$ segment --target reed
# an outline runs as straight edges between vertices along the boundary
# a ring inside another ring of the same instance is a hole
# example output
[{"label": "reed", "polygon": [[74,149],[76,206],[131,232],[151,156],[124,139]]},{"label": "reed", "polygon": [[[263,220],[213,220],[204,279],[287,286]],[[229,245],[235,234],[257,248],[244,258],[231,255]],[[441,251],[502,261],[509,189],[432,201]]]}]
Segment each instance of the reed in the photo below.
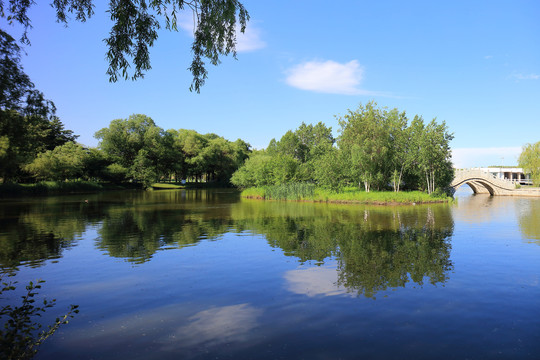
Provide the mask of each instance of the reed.
[{"label": "reed", "polygon": [[281,185],[249,188],[242,191],[242,197],[249,198],[255,198],[271,200],[285,200],[302,201],[325,202],[348,203],[383,204],[400,204],[450,202],[454,200],[450,197],[439,194],[429,194],[419,191],[404,192],[382,191],[376,191],[366,192],[357,188],[352,187],[344,188],[339,191],[335,191],[323,188],[317,187],[313,184],[305,183],[293,183]]}]

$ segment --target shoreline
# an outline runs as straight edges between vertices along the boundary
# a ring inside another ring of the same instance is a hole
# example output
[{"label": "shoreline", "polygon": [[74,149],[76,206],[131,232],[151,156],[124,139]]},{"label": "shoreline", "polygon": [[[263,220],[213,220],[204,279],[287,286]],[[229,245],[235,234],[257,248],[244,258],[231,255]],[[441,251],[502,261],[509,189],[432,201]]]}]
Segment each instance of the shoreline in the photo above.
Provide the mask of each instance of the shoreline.
[{"label": "shoreline", "polygon": [[93,181],[80,181],[46,181],[35,183],[12,183],[0,184],[0,199],[17,198],[31,196],[51,196],[81,194],[91,194],[103,192],[135,190],[148,191],[179,190],[219,188],[224,187],[214,183],[188,183],[184,184],[176,183],[155,183],[145,190],[140,183],[124,183],[118,184],[97,182]]},{"label": "shoreline", "polygon": [[411,205],[418,205],[435,204],[450,203],[456,200],[452,198],[448,199],[435,199],[432,201],[406,201],[402,202],[396,201],[382,201],[360,200],[347,200],[329,199],[325,200],[309,199],[271,199],[267,199],[263,197],[259,196],[242,196],[242,198],[246,199],[264,201],[278,201],[297,202],[318,203],[341,204],[356,204],[369,205],[388,206]]}]

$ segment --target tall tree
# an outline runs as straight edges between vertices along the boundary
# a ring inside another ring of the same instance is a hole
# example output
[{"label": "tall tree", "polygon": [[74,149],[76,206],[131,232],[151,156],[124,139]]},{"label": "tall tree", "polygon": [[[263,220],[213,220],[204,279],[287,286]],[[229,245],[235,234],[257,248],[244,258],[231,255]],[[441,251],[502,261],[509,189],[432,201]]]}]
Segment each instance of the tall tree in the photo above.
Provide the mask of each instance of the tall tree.
[{"label": "tall tree", "polygon": [[[119,77],[135,79],[143,77],[145,72],[151,68],[149,49],[158,38],[158,30],[163,26],[168,30],[177,31],[177,14],[183,10],[192,11],[194,19],[194,40],[191,48],[193,59],[189,69],[194,77],[190,89],[199,92],[208,75],[204,58],[213,65],[220,64],[220,56],[232,54],[236,59],[236,44],[237,24],[243,33],[250,16],[239,0],[155,0],[151,1],[139,0],[110,0],[107,11],[113,23],[109,37],[105,39],[108,49],[106,56],[109,63],[108,73],[110,82],[116,82]],[[95,0],[53,0],[51,4],[56,11],[56,21],[67,24],[69,20],[69,14],[73,14],[76,20],[84,22],[94,14]],[[31,28],[31,20],[28,14],[30,8],[36,2],[27,0],[10,0],[5,3],[0,0],[0,16],[7,18],[9,22],[22,24],[25,29],[21,39],[23,43],[29,43],[27,30]],[[128,71],[131,67],[135,68],[133,74]]]},{"label": "tall tree", "polygon": [[434,118],[424,129],[423,133],[419,134],[416,140],[420,145],[419,154],[419,167],[423,173],[428,193],[432,193],[435,189],[439,188],[445,190],[448,185],[452,180],[453,176],[453,172],[449,142],[453,139],[453,134],[449,133],[446,125],[444,121],[439,125]]},{"label": "tall tree", "polygon": [[386,113],[382,109],[376,108],[376,103],[370,101],[366,106],[360,105],[356,111],[351,111],[346,115],[338,120],[341,127],[341,134],[339,144],[340,148],[350,156],[351,160],[353,180],[357,183],[363,182],[366,191],[370,191],[372,185],[378,188],[382,188],[387,181],[388,175],[386,171],[390,149],[386,120]]},{"label": "tall tree", "polygon": [[163,160],[164,149],[162,140],[164,131],[160,128],[156,126],[155,122],[148,116],[140,114],[135,114],[126,119],[117,119],[110,122],[109,128],[104,128],[95,133],[95,137],[100,140],[99,146],[110,159],[128,170],[128,177],[139,180],[148,186],[162,175],[163,167],[160,165]]},{"label": "tall tree", "polygon": [[387,113],[387,126],[389,134],[390,150],[389,158],[391,159],[390,167],[391,172],[392,184],[395,192],[399,192],[404,172],[410,167],[409,147],[410,141],[409,133],[407,126],[408,120],[404,111],[400,113],[396,108]]},{"label": "tall tree", "polygon": [[519,157],[518,162],[520,167],[522,167],[525,172],[531,174],[531,177],[535,186],[540,186],[540,141],[533,144],[527,144],[523,146],[522,151]]},{"label": "tall tree", "polygon": [[30,162],[38,153],[53,149],[68,142],[72,142],[77,138],[71,130],[66,130],[59,118],[55,116],[55,108],[53,103],[45,98],[42,92],[36,89],[28,76],[24,71],[20,63],[21,49],[10,35],[0,29],[0,159],[0,177],[7,181],[21,176],[21,166]]}]

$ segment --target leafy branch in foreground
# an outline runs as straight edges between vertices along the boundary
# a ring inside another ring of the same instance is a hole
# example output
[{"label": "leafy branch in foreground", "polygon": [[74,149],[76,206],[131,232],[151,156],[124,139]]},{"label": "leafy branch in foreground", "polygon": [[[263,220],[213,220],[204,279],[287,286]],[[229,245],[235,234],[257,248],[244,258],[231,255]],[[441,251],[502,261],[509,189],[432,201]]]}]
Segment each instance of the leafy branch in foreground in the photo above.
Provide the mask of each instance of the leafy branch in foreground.
[{"label": "leafy branch in foreground", "polygon": [[[26,287],[26,293],[22,297],[22,302],[19,306],[3,305],[0,309],[0,315],[3,325],[0,331],[0,357],[3,359],[28,359],[34,356],[37,352],[38,348],[44,341],[55,333],[61,325],[67,324],[72,317],[79,312],[78,305],[70,305],[69,311],[62,316],[56,318],[55,322],[47,327],[47,329],[41,330],[43,325],[35,321],[35,317],[41,317],[46,310],[53,307],[56,303],[56,298],[50,301],[43,299],[42,305],[37,304],[35,297],[45,280],[37,280],[37,283],[31,282]],[[15,290],[17,282],[1,282],[0,291],[0,299],[2,299],[5,292]]]},{"label": "leafy branch in foreground", "polygon": [[[138,0],[123,1],[119,0],[110,0],[107,12],[112,22],[109,37],[104,40],[108,48],[106,55],[109,65],[107,72],[110,82],[116,82],[120,78],[136,80],[143,77],[146,71],[150,69],[150,49],[158,37],[158,31],[162,26],[159,19],[165,20],[165,29],[177,32],[177,14],[185,10],[193,12],[194,30],[192,48],[193,59],[189,69],[194,77],[190,89],[199,93],[207,78],[208,73],[204,59],[215,65],[220,64],[220,56],[227,56],[231,54],[236,59],[237,31],[244,33],[250,15],[239,0],[154,0],[150,1]],[[9,24],[20,24],[25,28],[20,41],[24,44],[30,44],[27,31],[32,28],[29,10],[36,2],[27,0],[0,0],[0,17],[6,19]],[[70,20],[70,15],[74,15],[77,21],[84,22],[93,16],[95,5],[100,3],[94,0],[55,0],[50,4],[56,11],[56,21],[67,25]],[[134,69],[131,76],[128,71],[133,65]]]}]

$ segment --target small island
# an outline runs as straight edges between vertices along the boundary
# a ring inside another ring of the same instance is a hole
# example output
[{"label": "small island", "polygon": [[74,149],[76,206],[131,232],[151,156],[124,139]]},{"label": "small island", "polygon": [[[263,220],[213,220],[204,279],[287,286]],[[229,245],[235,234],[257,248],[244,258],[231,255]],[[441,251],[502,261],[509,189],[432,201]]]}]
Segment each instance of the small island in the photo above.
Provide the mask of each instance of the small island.
[{"label": "small island", "polygon": [[435,119],[426,124],[421,116],[416,115],[410,123],[405,113],[394,109],[379,108],[376,103],[370,102],[339,118],[339,137],[334,138],[331,128],[320,122],[314,125],[302,123],[296,131],[289,131],[278,141],[272,139],[265,150],[254,151],[242,166],[232,175],[231,182],[244,190],[241,195],[247,198],[325,202],[386,204],[402,204],[444,202],[451,201],[453,190],[450,185],[454,176],[449,143],[453,138],[445,123],[437,123]]}]

